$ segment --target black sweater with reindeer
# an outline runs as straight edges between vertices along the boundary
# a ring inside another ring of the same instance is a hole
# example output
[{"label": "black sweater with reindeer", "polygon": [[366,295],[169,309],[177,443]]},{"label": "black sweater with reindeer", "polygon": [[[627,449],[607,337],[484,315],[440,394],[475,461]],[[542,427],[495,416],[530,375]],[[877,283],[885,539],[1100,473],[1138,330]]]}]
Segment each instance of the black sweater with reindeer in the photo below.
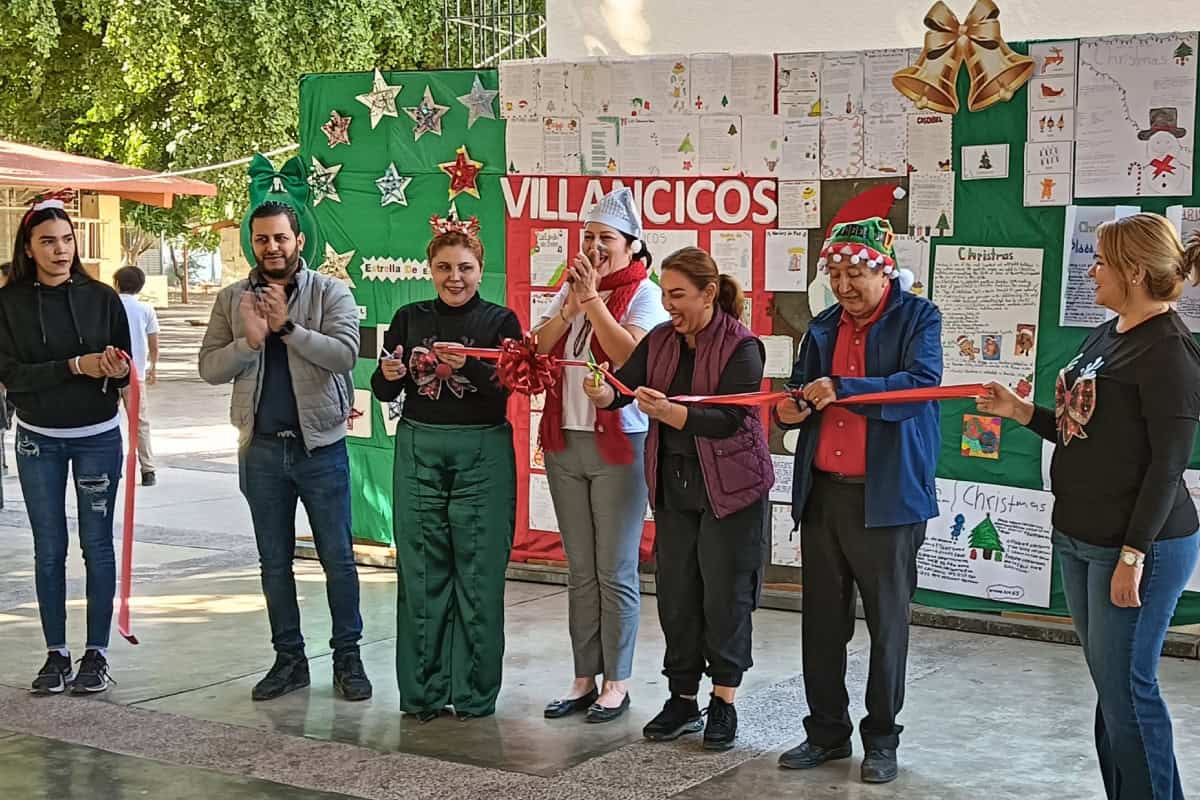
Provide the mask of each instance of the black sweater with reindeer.
[{"label": "black sweater with reindeer", "polygon": [[128,384],[128,379],[96,379],[71,373],[69,363],[74,357],[103,351],[109,345],[129,353],[131,337],[126,312],[115,290],[78,272],[65,283],[52,287],[30,280],[7,284],[0,292],[0,380],[21,421],[38,427],[54,429],[82,427],[106,422],[118,414],[119,389]]}]

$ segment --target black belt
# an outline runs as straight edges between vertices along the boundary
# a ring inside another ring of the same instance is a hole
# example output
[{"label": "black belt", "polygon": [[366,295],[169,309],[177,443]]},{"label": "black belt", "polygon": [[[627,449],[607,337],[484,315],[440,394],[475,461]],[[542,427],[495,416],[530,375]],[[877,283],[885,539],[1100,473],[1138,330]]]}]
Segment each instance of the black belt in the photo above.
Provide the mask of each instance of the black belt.
[{"label": "black belt", "polygon": [[818,470],[814,470],[815,475],[836,483],[852,485],[864,485],[866,482],[866,478],[862,476],[852,476],[839,473],[834,473]]}]

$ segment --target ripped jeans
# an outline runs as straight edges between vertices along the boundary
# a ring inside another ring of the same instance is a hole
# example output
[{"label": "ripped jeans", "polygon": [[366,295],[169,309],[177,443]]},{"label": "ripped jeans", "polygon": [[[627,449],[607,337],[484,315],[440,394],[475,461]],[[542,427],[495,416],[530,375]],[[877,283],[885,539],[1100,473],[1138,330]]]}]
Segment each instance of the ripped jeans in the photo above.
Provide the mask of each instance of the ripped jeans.
[{"label": "ripped jeans", "polygon": [[49,437],[17,427],[16,458],[25,505],[34,536],[36,593],[47,649],[66,648],[66,561],[68,542],[65,495],[69,466],[73,475],[78,506],[80,548],[86,565],[87,631],[86,648],[95,649],[108,647],[116,583],[116,571],[113,538],[114,508],[121,471],[123,447],[119,428],[94,436],[74,439]]}]

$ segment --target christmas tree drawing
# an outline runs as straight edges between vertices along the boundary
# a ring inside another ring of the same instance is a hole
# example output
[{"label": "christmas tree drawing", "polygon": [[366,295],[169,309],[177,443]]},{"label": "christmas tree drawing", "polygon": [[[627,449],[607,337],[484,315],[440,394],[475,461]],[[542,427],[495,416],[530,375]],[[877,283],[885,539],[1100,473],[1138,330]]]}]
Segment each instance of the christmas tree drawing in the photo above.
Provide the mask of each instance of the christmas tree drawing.
[{"label": "christmas tree drawing", "polygon": [[1003,560],[1003,547],[997,530],[989,515],[971,530],[968,544],[971,549],[968,557],[972,560],[977,560],[977,551],[983,554],[983,560],[992,560],[999,562]]},{"label": "christmas tree drawing", "polygon": [[1193,54],[1193,49],[1185,42],[1181,42],[1174,52],[1174,57],[1179,65],[1186,65],[1187,61]]},{"label": "christmas tree drawing", "polygon": [[979,166],[980,170],[991,170],[992,166],[989,155],[985,149],[982,155]]},{"label": "christmas tree drawing", "polygon": [[691,153],[695,151],[695,148],[690,138],[690,133],[684,135],[685,136],[679,147],[677,152],[684,153]]},{"label": "christmas tree drawing", "polygon": [[940,236],[945,236],[947,231],[950,229],[950,224],[947,217],[947,213],[943,209],[937,221],[936,226]]}]

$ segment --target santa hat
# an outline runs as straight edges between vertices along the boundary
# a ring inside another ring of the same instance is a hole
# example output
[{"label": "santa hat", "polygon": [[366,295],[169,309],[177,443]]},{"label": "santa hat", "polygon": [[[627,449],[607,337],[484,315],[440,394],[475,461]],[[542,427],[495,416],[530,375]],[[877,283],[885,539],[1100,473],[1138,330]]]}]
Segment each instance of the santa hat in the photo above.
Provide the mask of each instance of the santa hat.
[{"label": "santa hat", "polygon": [[864,260],[870,269],[882,269],[891,279],[899,279],[901,289],[908,292],[916,279],[910,270],[899,268],[892,247],[894,235],[887,217],[895,201],[904,197],[906,193],[902,187],[885,184],[867,189],[849,200],[837,211],[826,230],[825,243],[817,263],[819,269],[826,270],[829,261],[840,262],[844,256],[856,264]]}]

